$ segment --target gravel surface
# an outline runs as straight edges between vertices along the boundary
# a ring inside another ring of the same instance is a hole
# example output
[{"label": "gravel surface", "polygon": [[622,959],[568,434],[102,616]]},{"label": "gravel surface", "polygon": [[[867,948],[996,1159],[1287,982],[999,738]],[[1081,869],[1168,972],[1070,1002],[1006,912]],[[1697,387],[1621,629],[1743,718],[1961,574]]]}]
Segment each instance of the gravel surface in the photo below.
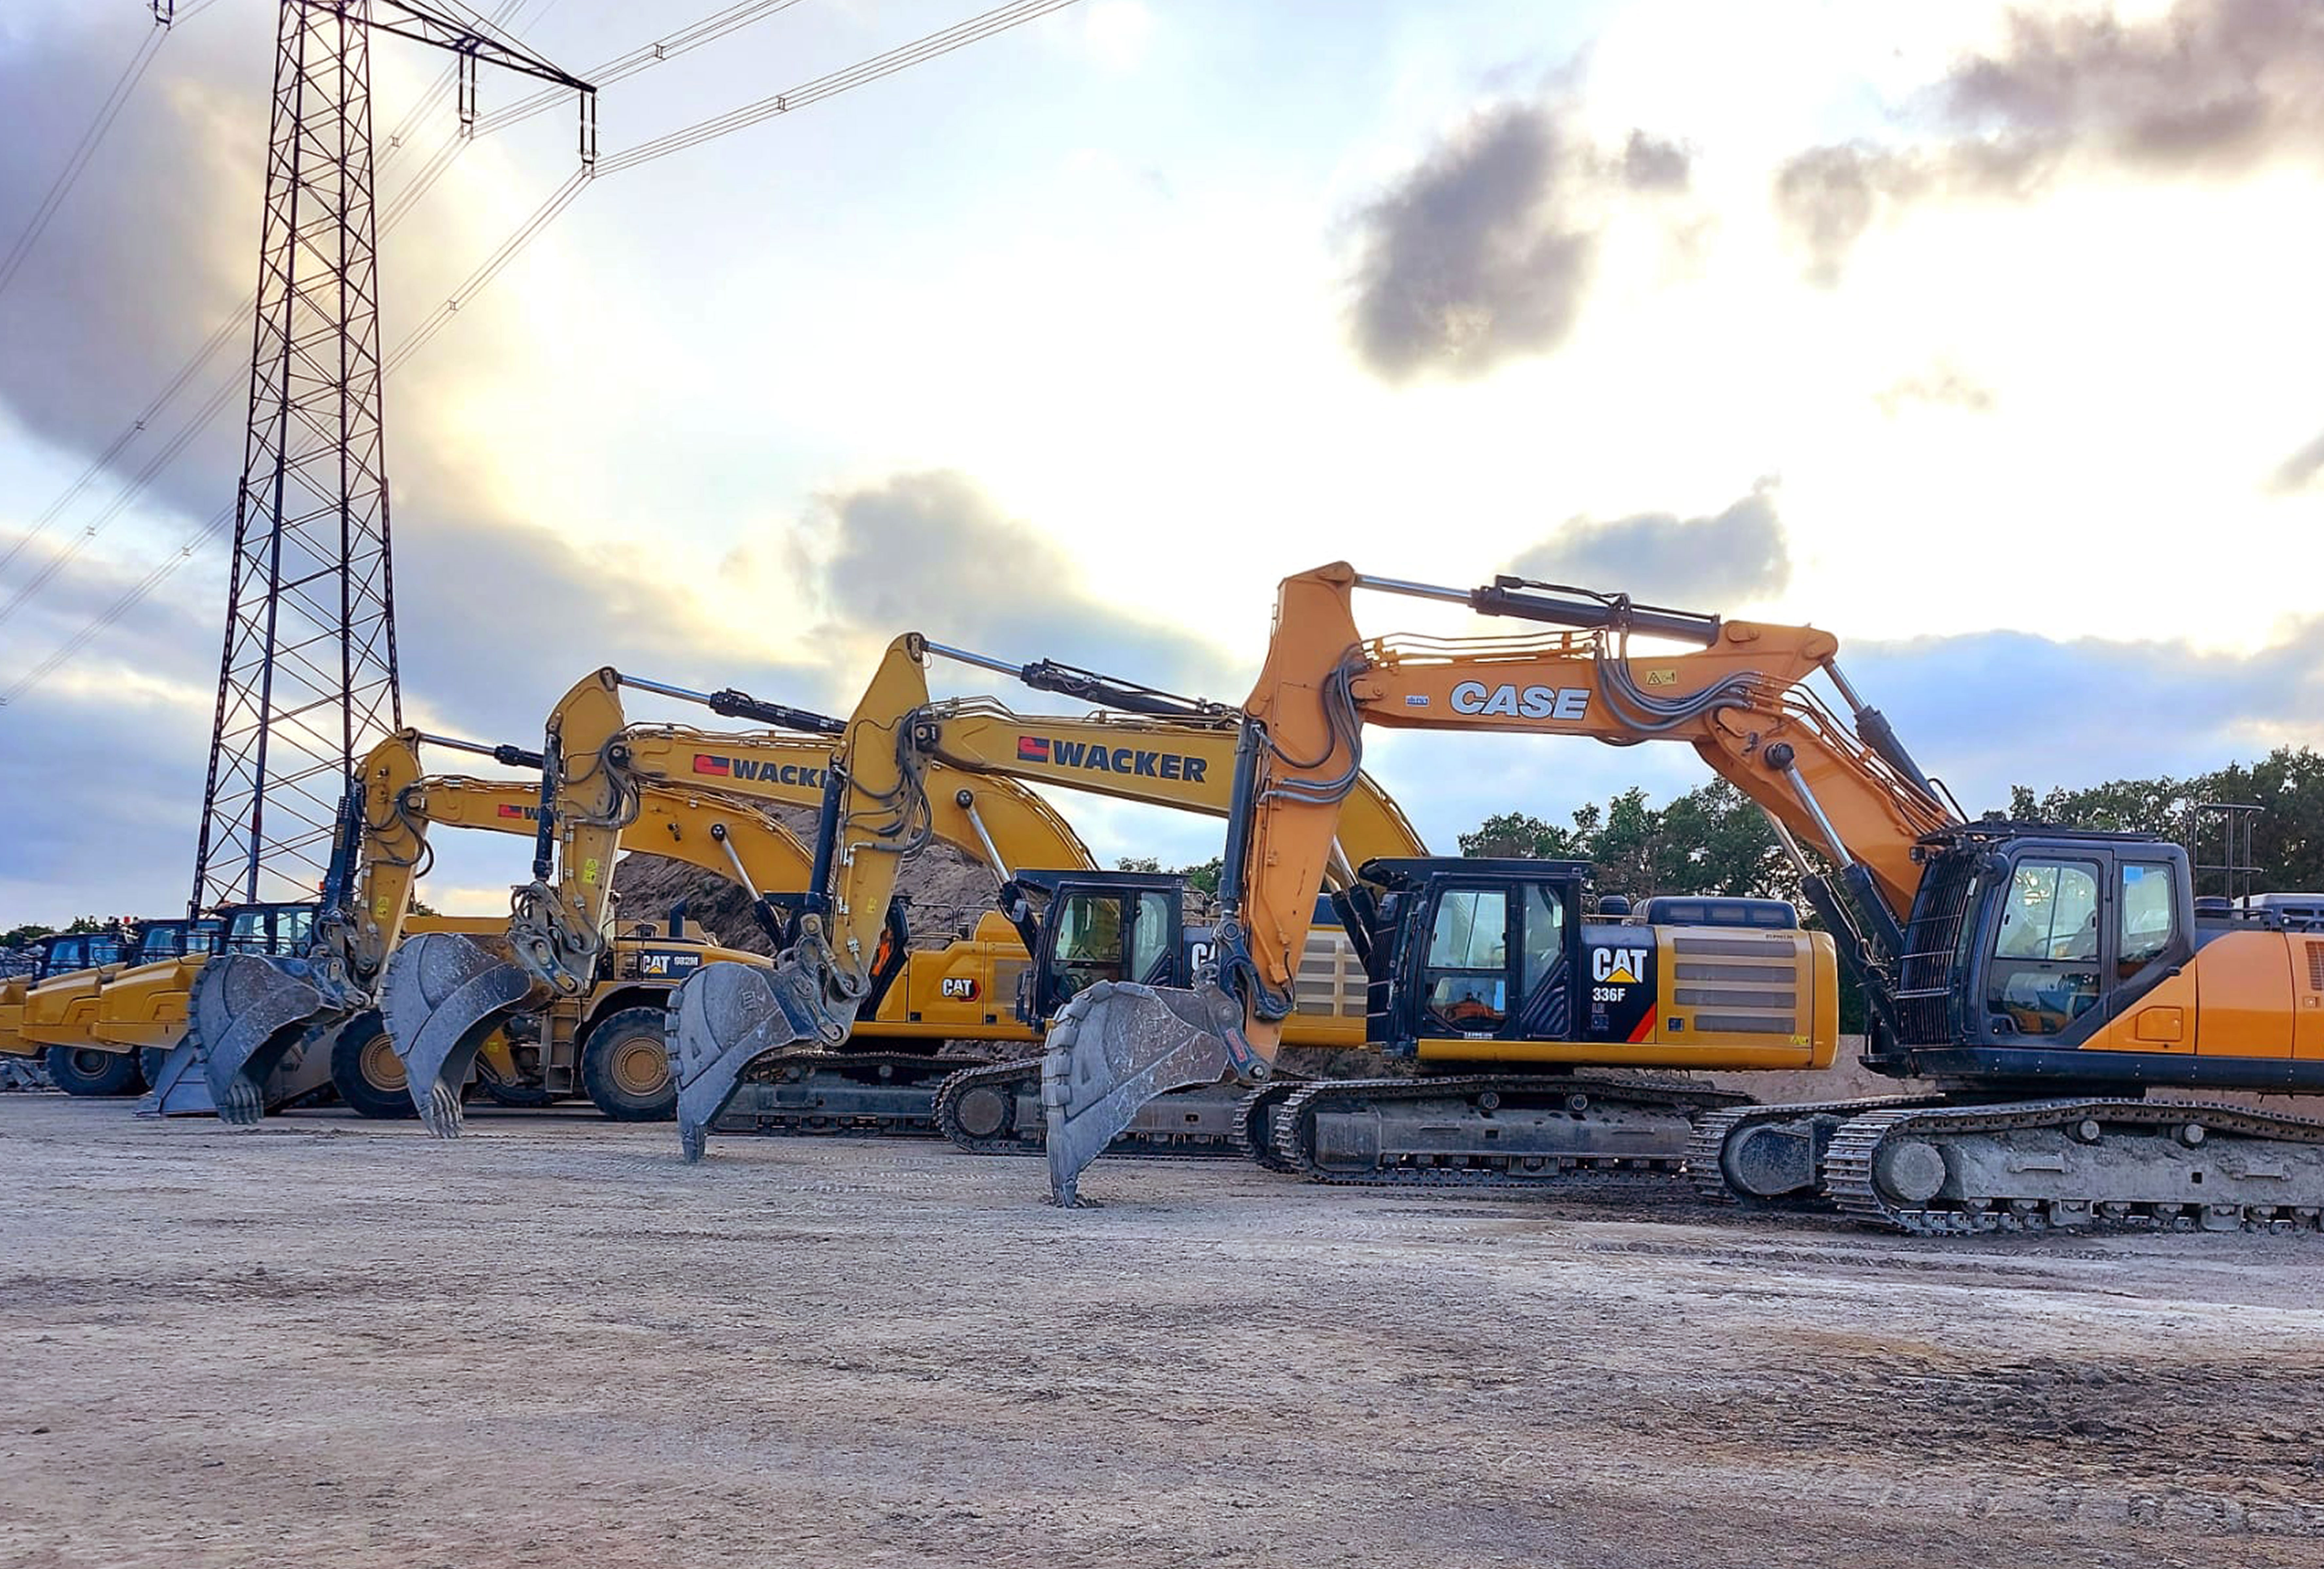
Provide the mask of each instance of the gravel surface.
[{"label": "gravel surface", "polygon": [[288,1116],[253,1132],[134,1121],[123,1103],[1,1099],[0,1564],[14,1565],[1114,1565],[2324,1564],[2324,1239],[2227,1236],[2012,1239],[1948,1244],[1886,1239],[1817,1218],[1738,1217],[1662,1185],[1562,1196],[1313,1188],[1230,1163],[1101,1163],[1085,1183],[1101,1209],[1047,1209],[1040,1166],[927,1145],[721,1139],[699,1168],[678,1162],[672,1131],[558,1113],[477,1114],[456,1145],[329,1112]]}]

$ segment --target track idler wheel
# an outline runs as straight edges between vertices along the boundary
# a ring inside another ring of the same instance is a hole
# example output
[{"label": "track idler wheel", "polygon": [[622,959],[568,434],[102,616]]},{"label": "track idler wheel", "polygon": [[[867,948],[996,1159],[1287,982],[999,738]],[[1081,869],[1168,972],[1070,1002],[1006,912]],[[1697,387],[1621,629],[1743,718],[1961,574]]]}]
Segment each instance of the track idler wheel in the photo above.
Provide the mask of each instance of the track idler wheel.
[{"label": "track idler wheel", "polygon": [[462,1128],[461,1092],[475,1065],[476,1055],[507,1014],[525,1003],[534,990],[532,979],[522,968],[499,958],[473,939],[453,933],[427,933],[405,940],[390,959],[381,986],[381,1008],[395,1053],[403,1062],[410,1097],[423,1124],[436,1138],[456,1138]]}]

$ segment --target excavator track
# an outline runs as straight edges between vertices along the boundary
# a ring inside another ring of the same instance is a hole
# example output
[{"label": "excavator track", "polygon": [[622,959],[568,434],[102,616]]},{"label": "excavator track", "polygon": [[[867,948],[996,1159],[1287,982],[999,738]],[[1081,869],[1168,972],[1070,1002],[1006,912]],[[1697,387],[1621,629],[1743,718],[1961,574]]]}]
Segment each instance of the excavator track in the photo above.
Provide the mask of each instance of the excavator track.
[{"label": "excavator track", "polygon": [[1266,1169],[1286,1174],[1298,1174],[1304,1168],[1284,1156],[1276,1140],[1278,1112],[1285,1102],[1306,1085],[1304,1080],[1277,1078],[1245,1094],[1235,1107],[1232,1135],[1237,1151]]},{"label": "excavator track", "polygon": [[[1040,1154],[1046,1149],[1046,1128],[1040,1100],[1043,1058],[1038,1057],[973,1067],[954,1074],[937,1092],[936,1118],[938,1131],[956,1146],[975,1154]],[[1233,1121],[1240,1088],[1228,1085],[1179,1091],[1157,1097],[1141,1109],[1135,1122],[1106,1148],[1108,1157],[1157,1158],[1231,1158],[1244,1153]]]},{"label": "excavator track", "polygon": [[1564,1178],[1666,1177],[1682,1170],[1695,1118],[1749,1101],[1737,1093],[1612,1077],[1480,1075],[1316,1081],[1283,1100],[1274,1121],[1275,1154],[1311,1181],[1342,1185],[1493,1187],[1534,1186]]},{"label": "excavator track", "polygon": [[777,1051],[753,1064],[712,1127],[721,1132],[809,1136],[936,1137],[934,1082],[958,1072],[962,1058],[908,1053],[831,1052],[810,1048]]},{"label": "excavator track", "polygon": [[1831,1210],[1831,1204],[1820,1181],[1824,1149],[1840,1127],[1853,1118],[1884,1110],[1945,1105],[1944,1096],[1918,1097],[1872,1097],[1818,1103],[1742,1106],[1710,1112],[1695,1123],[1685,1157],[1686,1171],[1699,1195],[1707,1202],[1763,1211]]},{"label": "excavator track", "polygon": [[2229,1106],[2118,1100],[2057,1100],[1988,1106],[1895,1108],[1856,1116],[1833,1136],[1825,1161],[1825,1187],[1842,1214],[1866,1225],[1917,1235],[1950,1237],[1996,1232],[2085,1228],[2276,1232],[2324,1230],[2324,1122]]}]

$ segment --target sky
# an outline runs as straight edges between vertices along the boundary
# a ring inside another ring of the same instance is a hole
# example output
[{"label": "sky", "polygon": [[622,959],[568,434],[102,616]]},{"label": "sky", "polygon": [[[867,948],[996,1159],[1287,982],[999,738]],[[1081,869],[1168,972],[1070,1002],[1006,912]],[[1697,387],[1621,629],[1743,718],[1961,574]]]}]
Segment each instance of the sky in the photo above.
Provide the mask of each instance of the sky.
[{"label": "sky", "polygon": [[[595,666],[844,712],[889,637],[906,629],[1019,661],[1048,656],[1228,700],[1248,690],[1281,575],[1342,558],[1375,575],[1468,586],[1509,570],[1734,616],[1833,629],[1848,674],[1973,811],[2008,789],[2195,771],[2324,738],[2324,634],[2307,568],[2324,498],[2324,316],[2311,308],[2324,208],[2324,9],[2284,0],[2041,5],[1620,0],[1526,7],[1457,0],[1082,0],[1015,30],[706,144],[599,179],[389,378],[386,414],[406,719],[450,734],[530,743],[557,695]],[[262,0],[179,1],[183,14],[0,302],[0,924],[180,906],[190,876],[226,593],[223,543],[188,555],[138,608],[29,688],[18,685],[234,499],[276,8]],[[604,89],[598,112],[606,155],[963,21],[977,0],[806,0]],[[1664,799],[1710,777],[1689,750],[1399,734],[1372,739],[1367,762],[1440,851],[1491,812],[1565,813],[1633,783]],[[140,0],[14,0],[0,14],[0,245],[14,245],[152,22]],[[572,126],[562,107],[468,143],[380,243],[385,342],[401,342],[573,172]],[[519,0],[505,23],[530,48],[582,75],[726,5]],[[456,138],[451,106],[421,109],[438,59],[385,40],[373,63],[383,204]],[[1215,824],[1075,797],[1060,802],[1102,857],[1215,854]],[[524,875],[521,849],[442,835],[430,902],[489,912]],[[222,326],[238,336],[67,505],[54,505]],[[1492,632],[1456,609],[1367,598],[1366,631]],[[214,392],[223,411],[127,494]],[[942,689],[1054,705],[963,670]],[[531,88],[485,72],[486,114]],[[704,717],[641,700],[640,718]]]}]

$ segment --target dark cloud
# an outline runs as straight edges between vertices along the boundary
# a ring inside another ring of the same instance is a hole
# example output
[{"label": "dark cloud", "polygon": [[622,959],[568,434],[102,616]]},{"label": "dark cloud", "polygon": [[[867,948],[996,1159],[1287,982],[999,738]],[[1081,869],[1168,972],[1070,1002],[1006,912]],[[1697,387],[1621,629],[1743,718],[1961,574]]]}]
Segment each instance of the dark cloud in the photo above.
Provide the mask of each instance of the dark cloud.
[{"label": "dark cloud", "polygon": [[[186,429],[212,390],[225,391],[220,411],[154,483],[153,502],[205,514],[231,499],[240,459],[250,333],[238,305],[255,281],[270,48],[263,15],[226,5],[167,39],[111,130],[0,300],[0,405],[32,435],[68,451],[94,457],[132,421],[223,322],[235,321],[232,340],[155,420],[83,507],[91,513],[140,464]],[[36,17],[22,45],[0,51],[0,104],[7,104],[9,134],[0,137],[0,207],[9,240],[40,204],[150,19],[126,12]],[[26,521],[50,496],[0,499],[0,515]]]},{"label": "dark cloud", "polygon": [[2006,805],[2009,784],[2084,786],[2116,778],[2182,774],[2259,756],[2278,744],[2314,744],[2324,733],[2324,617],[2301,623],[2285,641],[2249,656],[2199,650],[2181,641],[2055,641],[2021,632],[1997,632],[1901,641],[1843,643],[1840,660],[1869,701],[1885,711],[1923,767],[1947,780],[1970,812]]},{"label": "dark cloud", "polygon": [[1753,492],[1715,515],[1683,520],[1671,513],[1644,513],[1601,522],[1578,519],[1515,559],[1513,572],[1530,578],[1630,595],[1639,601],[1714,611],[1778,592],[1789,583],[1791,566],[1772,482],[1762,482]]},{"label": "dark cloud", "polygon": [[1636,131],[1616,152],[1600,152],[1574,132],[1554,105],[1519,102],[1479,113],[1433,149],[1418,166],[1361,208],[1356,216],[1351,336],[1364,364],[1390,382],[1432,373],[1460,378],[1480,375],[1508,358],[1554,350],[1570,334],[1591,281],[1604,209],[1618,193],[1670,194],[1686,189],[1692,160],[1684,147]]},{"label": "dark cloud", "polygon": [[1643,191],[1671,192],[1686,190],[1691,180],[1692,156],[1686,146],[1655,137],[1641,130],[1633,130],[1624,149],[1618,165],[1621,180],[1631,189]]},{"label": "dark cloud", "polygon": [[1434,151],[1417,169],[1364,208],[1357,221],[1363,238],[1355,276],[1354,336],[1359,352],[1375,373],[1399,381],[1425,370],[1474,376],[1513,355],[1554,348],[1571,330],[1594,257],[1594,235],[1578,226],[1558,184],[1568,165],[1563,131],[1548,110],[1517,105],[1478,116]]},{"label": "dark cloud", "polygon": [[2298,494],[2309,488],[2324,470],[2324,434],[2319,434],[2287,457],[2271,475],[2266,487],[2271,494],[2284,495]]},{"label": "dark cloud", "polygon": [[1997,404],[1993,391],[1947,363],[1940,362],[1924,371],[1904,376],[1872,395],[1875,404],[1892,418],[1914,406],[1950,409],[1971,413],[1990,413]]},{"label": "dark cloud", "polygon": [[1808,149],[1778,169],[1773,196],[1777,213],[1804,255],[1812,281],[1832,283],[1855,243],[1883,214],[1916,202],[1959,198],[2023,198],[2039,193],[2067,164],[2077,162],[2161,175],[2233,171],[2273,157],[2317,158],[2324,138],[2324,10],[2304,0],[2181,0],[2164,14],[2131,23],[2106,12],[2070,14],[2022,11],[2010,14],[2000,48],[1961,59],[1901,119],[1905,140],[1894,145],[1860,142]]},{"label": "dark cloud", "polygon": [[1019,662],[1052,659],[1190,695],[1240,701],[1249,680],[1202,639],[1130,611],[1144,597],[1136,583],[1093,588],[1064,551],[1008,512],[973,479],[955,471],[899,473],[884,482],[822,496],[833,548],[818,567],[820,595],[835,616],[859,632],[884,639],[908,631]]}]

